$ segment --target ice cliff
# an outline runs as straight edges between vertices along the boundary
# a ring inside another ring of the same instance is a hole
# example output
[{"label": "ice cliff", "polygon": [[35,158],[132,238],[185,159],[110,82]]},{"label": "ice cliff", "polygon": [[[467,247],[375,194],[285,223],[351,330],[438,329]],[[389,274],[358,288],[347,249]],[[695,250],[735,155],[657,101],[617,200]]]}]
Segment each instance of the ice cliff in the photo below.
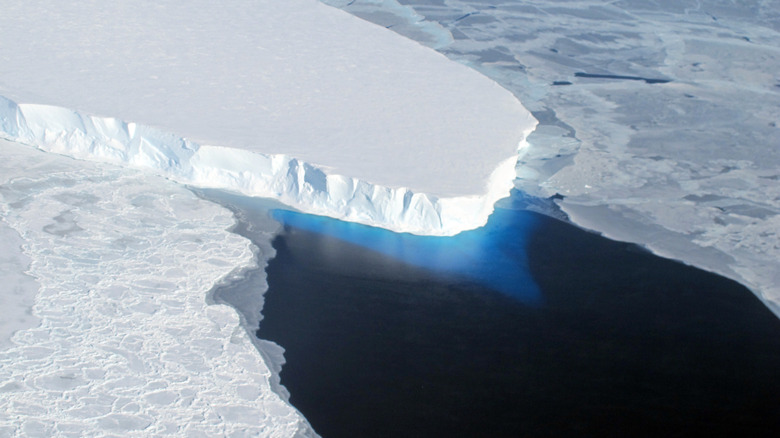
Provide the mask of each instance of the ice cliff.
[{"label": "ice cliff", "polygon": [[[324,169],[283,154],[265,154],[235,148],[199,145],[184,138],[149,127],[110,118],[85,115],[68,109],[39,104],[18,104],[0,96],[0,136],[6,139],[34,145],[43,150],[76,158],[110,163],[151,170],[177,182],[205,187],[226,189],[253,196],[270,197],[303,211],[386,228],[401,232],[437,235],[449,235],[483,225],[497,200],[507,195],[511,188],[517,156],[511,156],[499,163],[489,177],[484,195],[441,197],[424,193],[417,193],[406,187],[390,188],[344,175],[330,174]],[[534,123],[527,123],[523,137],[533,129]],[[517,145],[521,150],[526,142],[522,141]]]}]

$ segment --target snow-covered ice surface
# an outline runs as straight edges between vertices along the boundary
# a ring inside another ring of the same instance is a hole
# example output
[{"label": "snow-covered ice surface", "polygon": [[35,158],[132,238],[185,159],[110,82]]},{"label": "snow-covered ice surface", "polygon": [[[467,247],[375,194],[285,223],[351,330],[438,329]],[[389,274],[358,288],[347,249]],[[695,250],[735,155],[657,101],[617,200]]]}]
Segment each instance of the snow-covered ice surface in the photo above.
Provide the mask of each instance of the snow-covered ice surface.
[{"label": "snow-covered ice surface", "polygon": [[253,195],[273,197],[304,211],[416,233],[449,234],[483,225],[496,200],[509,195],[518,152],[536,123],[514,95],[488,78],[413,41],[314,0],[238,0],[219,4],[207,1],[131,0],[107,3],[13,0],[4,2],[0,22],[0,97],[0,136],[72,156],[152,168],[172,179],[200,186],[226,188]]},{"label": "snow-covered ice surface", "polygon": [[[0,231],[13,230],[17,238],[3,238],[2,291],[6,300],[8,278],[16,288],[15,269],[25,266],[38,291],[32,308],[41,325],[17,331],[0,349],[0,436],[314,436],[306,420],[273,390],[275,379],[233,307],[207,303],[209,292],[218,281],[238,269],[256,266],[251,242],[229,231],[235,220],[228,210],[200,199],[184,187],[150,174],[109,165],[78,161],[0,140]],[[24,259],[14,251],[22,235]],[[273,254],[257,254],[264,261]],[[4,306],[5,315],[15,310]]]},{"label": "snow-covered ice surface", "polygon": [[541,123],[529,139],[530,147],[518,164],[518,187],[529,194],[545,197],[561,194],[560,206],[575,223],[615,239],[640,243],[656,253],[731,277],[752,289],[779,316],[780,312],[780,72],[780,2],[755,0],[622,0],[616,1],[554,0],[398,0],[324,0],[350,12],[399,31],[481,71],[512,91]]},{"label": "snow-covered ice surface", "polygon": [[33,278],[25,273],[31,260],[23,254],[21,248],[24,241],[18,233],[4,222],[0,216],[0,263],[0,284],[2,284],[2,292],[0,292],[0,309],[3,309],[3,316],[0,320],[0,349],[10,347],[10,337],[14,332],[22,329],[36,326],[40,321],[30,312],[38,289],[38,284]]}]

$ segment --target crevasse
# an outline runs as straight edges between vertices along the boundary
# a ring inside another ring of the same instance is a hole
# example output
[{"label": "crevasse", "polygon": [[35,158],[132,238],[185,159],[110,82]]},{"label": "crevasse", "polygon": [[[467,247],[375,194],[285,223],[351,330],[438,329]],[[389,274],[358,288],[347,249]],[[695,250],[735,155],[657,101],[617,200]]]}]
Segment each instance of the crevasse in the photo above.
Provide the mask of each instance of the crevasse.
[{"label": "crevasse", "polygon": [[[320,167],[283,154],[263,154],[241,149],[197,144],[179,136],[151,127],[107,117],[97,117],[60,107],[35,104],[18,104],[0,95],[0,137],[34,146],[46,151],[86,160],[104,162],[153,171],[177,182],[200,187],[225,189],[251,196],[274,198],[286,205],[304,212],[385,228],[398,232],[429,235],[452,235],[484,225],[498,199],[508,196],[515,174],[516,155],[501,161],[492,173],[481,196],[438,197],[428,193],[417,193],[405,187],[386,187],[345,175],[332,174]],[[527,147],[526,138],[535,127],[534,123],[527,126],[518,145],[518,153]]]}]

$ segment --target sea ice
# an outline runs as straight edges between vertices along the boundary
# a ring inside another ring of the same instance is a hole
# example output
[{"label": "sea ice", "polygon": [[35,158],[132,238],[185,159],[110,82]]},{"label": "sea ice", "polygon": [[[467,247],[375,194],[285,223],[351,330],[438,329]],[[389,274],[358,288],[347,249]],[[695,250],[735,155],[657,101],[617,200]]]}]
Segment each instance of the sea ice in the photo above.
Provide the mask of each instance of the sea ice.
[{"label": "sea ice", "polygon": [[[17,232],[2,221],[2,216],[0,216],[0,247],[2,251],[0,255],[0,283],[4,286],[0,296],[0,306],[5,314],[0,320],[0,349],[10,347],[10,338],[13,333],[21,329],[32,327],[38,324],[37,318],[30,313],[38,286],[34,279],[25,273],[30,262],[29,258],[22,253],[21,248],[24,241]],[[1,185],[7,181],[0,181]],[[3,195],[0,191],[0,200]],[[1,209],[4,204],[0,204]]]},{"label": "sea ice", "polygon": [[[0,193],[2,197],[0,223],[24,237],[24,260],[16,257],[18,240],[3,240],[2,254],[12,254],[19,263],[0,265],[0,279],[5,281],[29,263],[28,274],[37,281],[33,312],[41,324],[19,330],[0,350],[0,436],[158,436],[316,436],[306,420],[274,388],[276,377],[261,356],[260,344],[240,323],[238,312],[227,306],[207,303],[207,295],[217,282],[235,270],[252,267],[256,262],[250,241],[228,231],[235,221],[228,210],[200,199],[180,185],[149,174],[110,165],[78,161],[0,140]],[[9,288],[3,287],[1,296],[7,297]],[[258,253],[260,261],[271,255]]]}]

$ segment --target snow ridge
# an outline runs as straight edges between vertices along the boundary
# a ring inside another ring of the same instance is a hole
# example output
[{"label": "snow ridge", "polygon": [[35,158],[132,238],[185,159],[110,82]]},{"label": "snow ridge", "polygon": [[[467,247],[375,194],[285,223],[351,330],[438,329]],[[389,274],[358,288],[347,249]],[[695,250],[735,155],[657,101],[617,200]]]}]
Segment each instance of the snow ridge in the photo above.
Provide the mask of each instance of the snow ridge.
[{"label": "snow ridge", "polygon": [[[19,104],[0,95],[0,138],[33,145],[43,150],[84,160],[105,162],[154,171],[174,181],[201,187],[226,189],[247,195],[274,198],[291,207],[306,212],[389,229],[398,232],[431,235],[451,235],[484,225],[497,200],[507,196],[513,185],[517,156],[509,157],[498,165],[489,178],[484,196],[439,197],[425,193],[416,193],[406,187],[387,187],[347,176],[328,173],[325,169],[282,154],[263,154],[241,149],[197,144],[179,136],[150,127],[109,117],[98,117],[55,106],[35,104]],[[521,152],[527,145],[525,139],[536,126],[535,121],[526,124],[517,152]]]}]

